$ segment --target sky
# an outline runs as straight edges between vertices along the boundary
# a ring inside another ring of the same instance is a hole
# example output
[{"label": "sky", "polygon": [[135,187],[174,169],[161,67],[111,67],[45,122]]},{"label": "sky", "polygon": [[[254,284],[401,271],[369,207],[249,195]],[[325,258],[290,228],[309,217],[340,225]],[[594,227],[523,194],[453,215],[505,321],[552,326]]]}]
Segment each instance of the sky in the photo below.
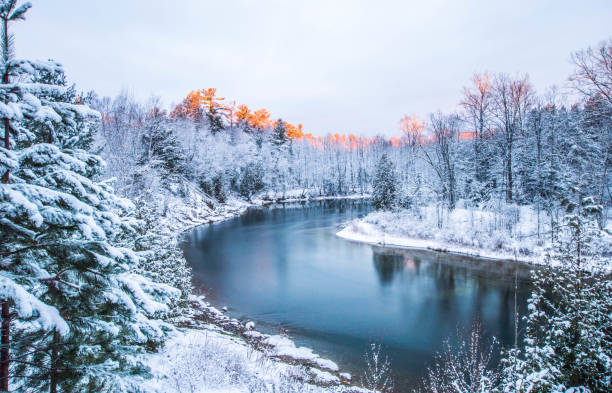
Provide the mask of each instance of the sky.
[{"label": "sky", "polygon": [[265,108],[274,115],[295,124],[303,123],[305,131],[318,135],[337,132],[367,135],[397,135],[399,119],[410,113],[425,119],[432,111],[457,111],[463,89],[475,72],[528,73],[535,88],[542,93],[553,84],[564,88],[573,69],[571,53],[612,37],[612,0],[451,1],[431,0],[366,1],[320,0],[297,1],[289,0],[30,0],[34,4],[25,21],[13,25],[17,57],[58,60],[64,65],[69,79],[82,91],[96,90],[102,96],[113,96],[125,89],[141,100],[157,95],[168,108],[179,102],[193,89],[216,87],[220,96],[246,104],[253,109]]}]

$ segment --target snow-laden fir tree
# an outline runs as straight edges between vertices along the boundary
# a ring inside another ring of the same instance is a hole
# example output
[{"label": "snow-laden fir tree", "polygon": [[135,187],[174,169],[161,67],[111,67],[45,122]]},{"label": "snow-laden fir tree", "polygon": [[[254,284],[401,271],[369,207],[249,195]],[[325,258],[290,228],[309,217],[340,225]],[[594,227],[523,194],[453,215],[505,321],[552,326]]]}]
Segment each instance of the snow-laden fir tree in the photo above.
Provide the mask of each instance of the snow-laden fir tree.
[{"label": "snow-laden fir tree", "polygon": [[269,181],[265,182],[272,185],[273,189],[285,193],[287,186],[287,176],[290,171],[289,156],[291,153],[290,145],[286,126],[282,119],[278,119],[278,120],[270,135],[270,142],[272,146],[271,153],[274,164],[269,177]]},{"label": "snow-laden fir tree", "polygon": [[610,260],[601,254],[597,247],[600,231],[596,221],[602,207],[591,197],[582,198],[577,192],[575,200],[567,199],[563,204],[567,211],[554,248],[546,267],[534,273],[535,289],[529,300],[524,350],[511,349],[503,359],[503,379],[500,392],[563,392],[574,387],[585,387],[591,392],[609,392],[612,387],[612,328],[609,323],[612,312],[612,284],[605,269]]},{"label": "snow-laden fir tree", "polygon": [[246,165],[242,170],[239,187],[240,194],[244,197],[250,200],[252,195],[262,190],[265,186],[264,181],[264,171],[262,167],[261,163],[251,162]]},{"label": "snow-laden fir tree", "polygon": [[143,200],[136,200],[137,217],[139,221],[136,232],[135,249],[141,257],[137,263],[131,267],[131,271],[147,277],[154,281],[167,284],[181,291],[181,297],[173,300],[170,305],[171,311],[167,316],[172,317],[181,311],[192,291],[191,270],[178,244],[176,233],[172,232],[160,225],[159,215],[152,206]]},{"label": "snow-laden fir tree", "polygon": [[287,143],[290,140],[287,136],[287,130],[285,124],[282,119],[278,119],[274,127],[270,136],[271,143],[277,146],[281,146]]},{"label": "snow-laden fir tree", "polygon": [[156,181],[160,181],[163,186],[168,189],[180,182],[181,177],[187,173],[186,160],[186,155],[181,144],[173,130],[171,124],[164,111],[155,106],[149,112],[144,123],[144,127],[140,142],[140,156],[136,164],[135,182],[136,186],[134,191],[145,192],[150,189],[150,185]]},{"label": "snow-laden fir tree", "polygon": [[[146,374],[135,357],[147,344],[162,340],[167,325],[154,319],[168,310],[167,303],[180,294],[177,290],[165,284],[157,284],[130,271],[130,266],[138,263],[139,257],[131,250],[117,245],[132,231],[133,221],[126,216],[133,206],[127,201],[116,197],[108,184],[94,180],[100,173],[103,163],[99,157],[80,149],[99,115],[85,106],[65,99],[71,95],[60,65],[54,62],[39,62],[10,59],[3,64],[3,70],[11,78],[0,86],[1,115],[10,128],[5,147],[0,152],[0,166],[6,180],[0,187],[0,229],[3,235],[0,251],[2,269],[0,273],[3,303],[17,311],[3,317],[3,355],[14,353],[2,361],[17,378],[10,380],[18,389],[40,391],[81,391],[128,390],[120,376]],[[0,10],[14,9],[16,1],[0,2]]]},{"label": "snow-laden fir tree", "polygon": [[391,209],[396,206],[398,190],[398,181],[394,166],[386,154],[383,154],[377,164],[372,186],[373,188],[372,201],[376,209],[381,209],[386,210]]}]

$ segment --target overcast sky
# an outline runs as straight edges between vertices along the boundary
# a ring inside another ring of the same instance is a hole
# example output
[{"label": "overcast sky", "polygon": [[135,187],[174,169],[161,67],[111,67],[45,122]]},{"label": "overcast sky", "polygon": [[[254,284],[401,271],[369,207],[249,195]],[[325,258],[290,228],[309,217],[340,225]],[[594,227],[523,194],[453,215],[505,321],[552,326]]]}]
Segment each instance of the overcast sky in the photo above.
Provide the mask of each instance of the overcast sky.
[{"label": "overcast sky", "polygon": [[405,114],[416,114],[423,117],[436,110],[450,111],[456,109],[462,90],[474,72],[528,72],[536,89],[543,91],[552,84],[563,85],[571,72],[570,53],[612,36],[612,0],[501,1],[377,0],[363,1],[169,0],[34,0],[26,22],[19,22],[15,27],[17,56],[38,59],[54,58],[64,64],[70,79],[82,90],[95,90],[102,95],[115,95],[124,87],[141,99],[158,94],[166,105],[179,102],[192,89],[216,87],[221,95],[256,108],[264,107],[274,115],[295,123],[303,123],[306,130],[315,134],[346,132],[371,135],[379,133],[390,135],[397,132],[397,122]]}]

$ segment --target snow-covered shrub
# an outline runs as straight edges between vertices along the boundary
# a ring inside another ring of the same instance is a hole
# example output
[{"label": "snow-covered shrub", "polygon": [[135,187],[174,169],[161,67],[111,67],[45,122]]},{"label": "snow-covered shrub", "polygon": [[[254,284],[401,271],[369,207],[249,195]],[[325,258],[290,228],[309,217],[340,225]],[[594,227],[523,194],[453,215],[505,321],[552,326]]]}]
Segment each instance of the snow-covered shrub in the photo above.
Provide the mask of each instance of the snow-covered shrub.
[{"label": "snow-covered shrub", "polygon": [[499,371],[494,367],[493,360],[497,351],[497,345],[495,339],[488,345],[483,342],[481,324],[476,320],[472,325],[468,334],[457,332],[457,346],[452,346],[449,340],[445,340],[443,352],[436,355],[435,363],[429,367],[426,377],[425,376],[418,391],[444,393],[485,392],[492,392],[496,389],[499,379]]},{"label": "snow-covered shrub", "polygon": [[382,348],[381,344],[371,343],[368,348],[365,355],[366,364],[366,368],[362,377],[361,382],[364,387],[372,392],[389,393],[393,391],[393,382],[391,372],[391,363],[388,357],[382,353]]}]

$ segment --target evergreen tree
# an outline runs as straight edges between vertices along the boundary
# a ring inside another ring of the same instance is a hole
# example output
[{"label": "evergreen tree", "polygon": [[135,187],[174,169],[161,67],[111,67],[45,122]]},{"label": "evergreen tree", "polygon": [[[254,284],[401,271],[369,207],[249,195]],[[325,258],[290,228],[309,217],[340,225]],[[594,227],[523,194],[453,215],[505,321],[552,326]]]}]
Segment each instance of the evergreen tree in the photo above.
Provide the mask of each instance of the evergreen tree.
[{"label": "evergreen tree", "polygon": [[[120,245],[133,231],[133,220],[126,215],[133,206],[129,202],[116,197],[108,184],[92,180],[101,174],[102,159],[79,148],[87,143],[80,138],[89,133],[99,115],[85,106],[61,100],[71,97],[70,89],[62,85],[63,71],[57,63],[10,60],[3,65],[15,82],[0,85],[0,99],[4,104],[2,115],[16,140],[10,140],[0,154],[1,171],[11,174],[0,187],[0,229],[4,240],[0,243],[2,295],[7,308],[13,306],[19,323],[11,324],[12,312],[3,317],[3,342],[2,365],[21,377],[12,381],[20,388],[55,392],[116,390],[121,375],[146,373],[135,357],[147,343],[162,340],[166,325],[151,318],[166,312],[168,303],[179,291],[167,285],[157,284],[130,271],[130,266],[139,262],[138,254]],[[14,9],[16,1],[7,0],[0,5],[0,10]],[[8,390],[7,378],[0,389]],[[10,348],[18,355],[8,357]],[[7,149],[17,147],[12,153]]]},{"label": "evergreen tree", "polygon": [[179,177],[187,174],[186,156],[180,142],[172,129],[164,111],[155,106],[149,112],[146,118],[140,144],[141,153],[137,163],[137,168],[135,172],[135,180],[138,190],[133,190],[140,192],[147,189],[147,177],[152,175],[161,179],[161,184],[168,188],[179,181]]},{"label": "evergreen tree", "polygon": [[396,205],[397,199],[397,177],[393,163],[389,159],[387,155],[383,153],[376,167],[376,172],[373,181],[373,191],[372,200],[376,209],[382,209],[387,210],[392,208]]},{"label": "evergreen tree", "polygon": [[275,126],[270,135],[270,142],[272,145],[271,154],[273,162],[273,166],[271,169],[268,182],[274,191],[279,192],[279,191],[284,195],[287,185],[287,176],[290,171],[289,156],[292,154],[289,146],[289,139],[287,135],[287,129],[285,124],[282,119],[278,119]]},{"label": "evergreen tree", "polygon": [[227,189],[223,174],[218,173],[213,177],[212,182],[212,194],[218,202],[223,203],[227,202]]},{"label": "evergreen tree", "polygon": [[612,371],[610,364],[612,357],[612,337],[609,316],[612,312],[612,287],[602,262],[607,262],[597,248],[597,239],[600,233],[596,222],[601,206],[594,203],[594,198],[581,198],[578,194],[577,201],[566,200],[563,204],[567,211],[562,229],[546,267],[534,274],[535,289],[529,301],[524,353],[516,349],[509,351],[504,358],[504,375],[500,391],[505,392],[563,392],[572,387],[585,387],[591,392],[608,392],[612,387]]},{"label": "evergreen tree", "polygon": [[140,198],[136,203],[136,211],[140,224],[136,231],[137,236],[135,241],[134,249],[140,257],[137,263],[129,268],[133,272],[148,277],[153,281],[169,285],[181,291],[181,298],[172,299],[170,318],[179,315],[193,289],[191,278],[191,269],[184,257],[183,253],[179,246],[175,233],[167,230],[159,222],[159,214],[148,204]]},{"label": "evergreen tree", "polygon": [[278,119],[276,124],[272,131],[271,137],[271,141],[275,146],[279,147],[285,145],[289,140],[287,136],[287,130],[285,124],[282,119]]},{"label": "evergreen tree", "polygon": [[265,185],[263,179],[263,169],[260,163],[250,163],[243,168],[239,187],[240,194],[244,197],[250,200],[251,196],[256,193],[262,190]]}]

